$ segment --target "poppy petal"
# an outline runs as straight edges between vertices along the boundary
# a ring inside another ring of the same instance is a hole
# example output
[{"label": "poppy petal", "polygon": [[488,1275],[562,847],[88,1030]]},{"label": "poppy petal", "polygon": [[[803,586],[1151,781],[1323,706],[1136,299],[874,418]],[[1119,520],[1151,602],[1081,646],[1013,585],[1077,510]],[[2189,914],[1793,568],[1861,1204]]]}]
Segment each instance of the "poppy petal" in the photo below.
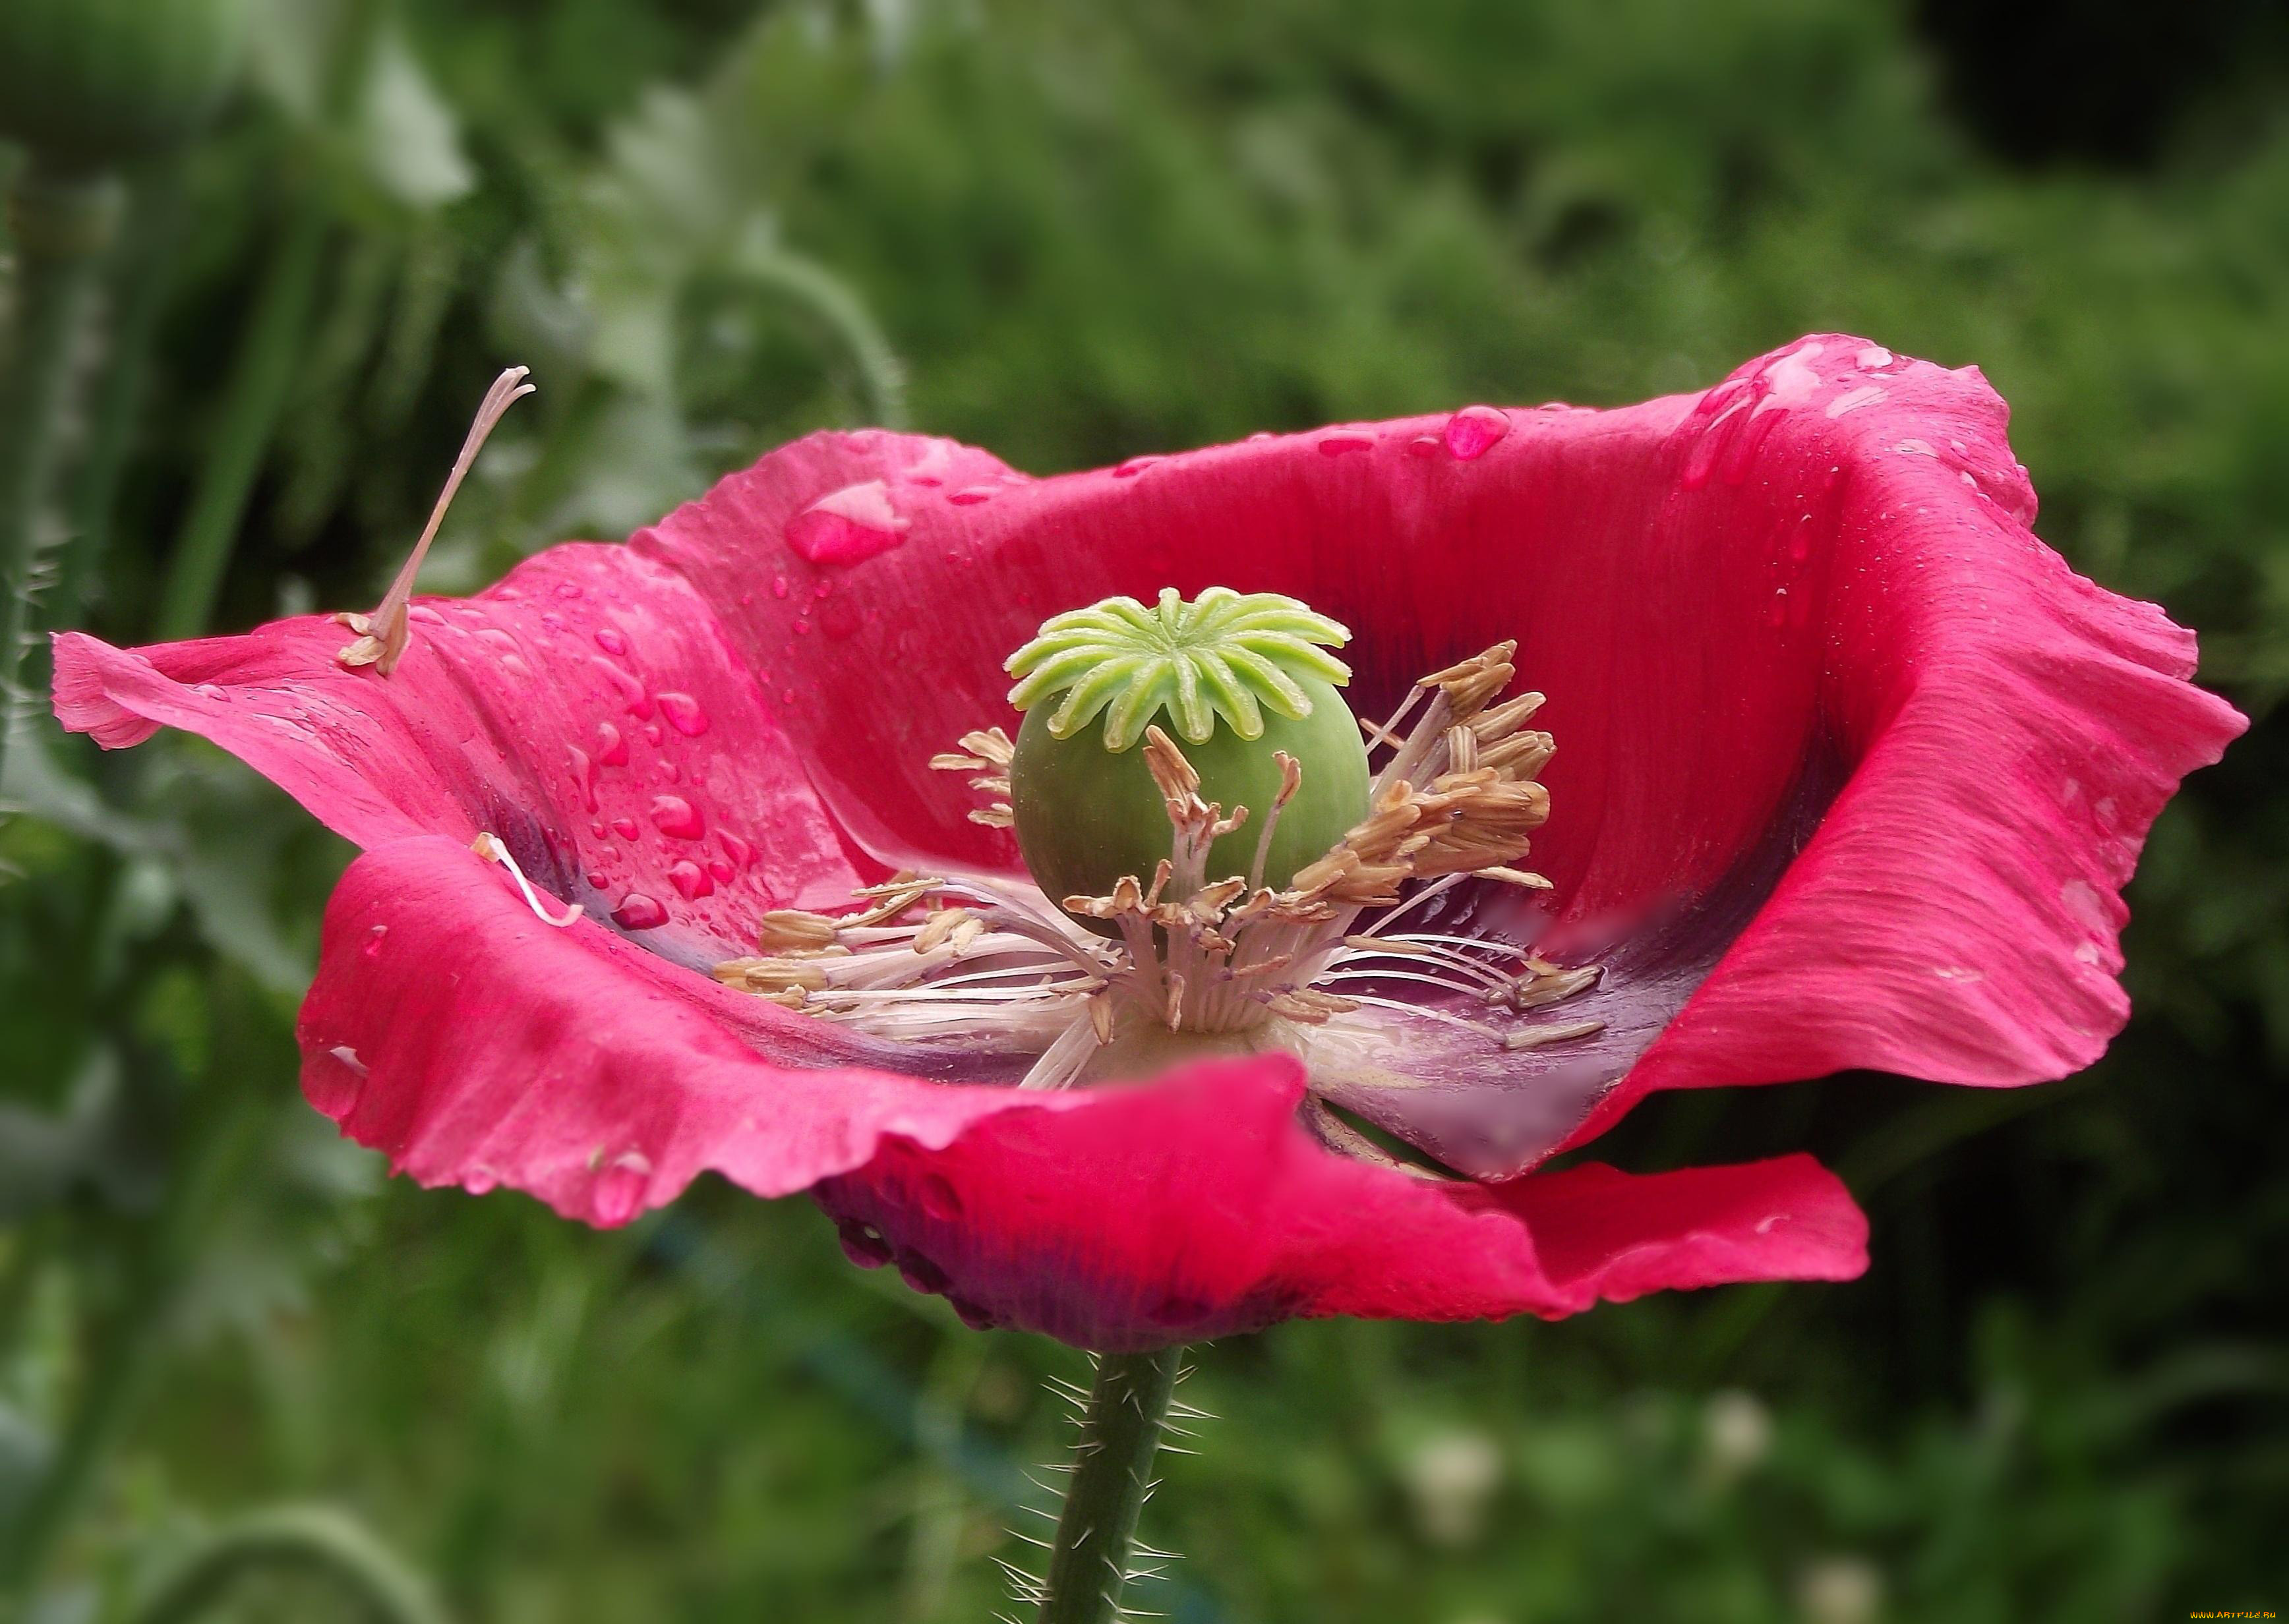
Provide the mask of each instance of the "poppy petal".
[{"label": "poppy petal", "polygon": [[137,742],[163,723],[203,735],[282,785],[331,829],[365,847],[425,832],[467,842],[483,831],[497,834],[537,887],[646,936],[651,949],[702,967],[754,948],[756,918],[770,908],[841,899],[865,880],[811,795],[754,673],[731,658],[688,584],[623,547],[570,544],[538,556],[476,598],[417,602],[411,649],[391,676],[342,667],[334,657],[352,634],[328,617],[280,620],[243,635],[123,652],[80,633],[56,638],[56,711],[62,722],[113,746]]},{"label": "poppy petal", "polygon": [[446,839],[416,837],[379,847],[354,862],[328,908],[319,973],[299,1019],[306,1094],[347,1134],[425,1183],[527,1190],[567,1215],[613,1225],[669,1200],[708,1169],[765,1197],[813,1187],[864,1261],[897,1262],[917,1287],[952,1294],[967,1313],[1103,1349],[1144,1347],[1248,1329],[1288,1316],[1339,1313],[1440,1318],[1564,1313],[1651,1291],[1743,1279],[1851,1278],[1864,1267],[1864,1222],[1838,1182],[1806,1158],[1638,1178],[1591,1166],[1497,1187],[1432,1183],[1328,1153],[1296,1124],[1303,1072],[1291,1058],[1196,1066],[1146,1087],[1050,1094],[929,1083],[869,1066],[879,1053],[845,1031],[686,974],[589,920],[562,929],[540,922],[499,872]]},{"label": "poppy petal", "polygon": [[[977,828],[926,756],[966,728],[1010,721],[999,662],[1049,614],[1113,594],[1223,586],[1290,593],[1351,626],[1357,708],[1376,714],[1417,673],[1514,635],[1522,682],[1548,691],[1552,814],[1531,862],[1555,881],[1554,912],[1488,922],[1565,962],[1601,962],[1624,1017],[1580,1051],[1533,1051],[1417,1095],[1440,1118],[1416,1126],[1479,1173],[1511,1173],[1599,1129],[1651,1087],[1789,1080],[1864,1066],[1950,1082],[2006,1086],[2058,1077],[2089,1063],[2122,1023],[2118,899],[2150,821],[2183,774],[2215,760],[2242,719],[2192,684],[2193,640],[2159,612],[2084,581],[2030,534],[2034,497],[2005,439],[2006,408],[1974,370],[1951,371],[1853,338],[1822,334],[1749,363],[1711,391],[1611,411],[1551,410],[1433,418],[1328,429],[1030,482],[944,442],[886,435],[812,436],[633,538],[695,581],[740,648],[788,673],[802,698],[785,720],[831,812],[883,861],[1008,865],[1007,837]],[[778,537],[828,496],[864,485],[884,546],[821,559]],[[786,571],[787,598],[748,591],[759,570]],[[929,671],[887,698],[883,673]]]}]

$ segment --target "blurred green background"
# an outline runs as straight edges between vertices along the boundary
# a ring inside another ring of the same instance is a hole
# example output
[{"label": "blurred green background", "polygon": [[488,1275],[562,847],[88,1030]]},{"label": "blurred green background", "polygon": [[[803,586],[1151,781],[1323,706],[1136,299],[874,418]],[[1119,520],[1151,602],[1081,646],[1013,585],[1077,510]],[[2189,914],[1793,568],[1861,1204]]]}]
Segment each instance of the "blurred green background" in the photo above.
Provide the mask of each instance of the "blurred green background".
[{"label": "blurred green background", "polygon": [[[621,536],[778,442],[816,426],[900,418],[1048,472],[1248,434],[1490,401],[1610,403],[1709,384],[1745,357],[1824,327],[1989,373],[2044,500],[2039,532],[2088,573],[2202,630],[2205,673],[2257,726],[2158,825],[2131,900],[2132,1030],[2087,1076],[1999,1095],[1869,1078],[1649,1103],[1600,1151],[1640,1170],[1810,1147],[1844,1174],[1874,1220],[1873,1270],[1850,1286],[1740,1287],[1609,1308],[1559,1325],[1295,1325],[1202,1349],[1190,1395],[1218,1415],[1147,1513],[1146,1537],[1185,1557],[1141,1603],[1195,1624],[2140,1620],[2289,1604],[2289,26],[2276,4],[1841,0],[1208,1],[250,0],[249,52],[201,131],[114,164],[116,233],[91,263],[46,430],[36,618],[129,641],[373,601],[418,529],[488,378],[524,362],[542,392],[509,418],[454,511],[424,585],[465,591],[556,538]],[[848,1268],[816,1214],[708,1185],[625,1232],[594,1234],[531,1204],[395,1184],[298,1099],[291,1025],[341,848],[234,762],[176,736],[109,759],[55,732],[34,655],[7,762],[0,889],[0,1533],[16,1543],[11,1607],[44,1624],[140,1618],[219,1532],[281,1504],[333,1508],[466,1621],[984,1620],[1065,1425],[1041,1378],[1082,1368],[1053,1343],[961,1329],[941,1302]],[[203,1618],[323,1620],[362,1616],[318,1579],[268,1571],[218,1590]],[[85,26],[186,27],[199,4],[103,0]],[[3,293],[20,318],[37,299],[20,235]],[[69,153],[0,159],[20,198]]]}]

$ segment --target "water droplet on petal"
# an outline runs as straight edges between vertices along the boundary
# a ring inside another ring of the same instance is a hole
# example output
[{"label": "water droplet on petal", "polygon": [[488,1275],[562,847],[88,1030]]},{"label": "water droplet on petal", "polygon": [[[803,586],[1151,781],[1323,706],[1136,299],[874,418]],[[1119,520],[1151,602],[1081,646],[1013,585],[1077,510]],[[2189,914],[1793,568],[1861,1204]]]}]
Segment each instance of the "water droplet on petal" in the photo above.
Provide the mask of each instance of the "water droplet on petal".
[{"label": "water droplet on petal", "polygon": [[612,723],[605,721],[598,723],[595,732],[597,748],[596,758],[602,764],[613,766],[625,765],[629,760],[628,747],[619,729]]},{"label": "water droplet on petal", "polygon": [[1879,370],[1891,365],[1895,358],[1888,349],[1879,346],[1870,346],[1859,351],[1855,358],[1855,363],[1859,369],[1865,370]]},{"label": "water droplet on petal", "polygon": [[891,1249],[881,1232],[870,1225],[846,1220],[837,1224],[838,1238],[849,1262],[861,1268],[874,1269],[885,1266],[891,1261]]},{"label": "water droplet on petal", "polygon": [[610,912],[612,919],[626,930],[642,930],[654,928],[666,923],[668,916],[665,905],[645,893],[631,892]]},{"label": "water droplet on petal", "polygon": [[642,832],[642,827],[634,818],[624,816],[612,819],[612,829],[624,839],[633,840],[640,838]]},{"label": "water droplet on petal", "polygon": [[362,947],[362,954],[368,959],[378,959],[389,929],[387,924],[377,924],[369,927],[366,939]]},{"label": "water droplet on petal", "polygon": [[641,1211],[651,1164],[641,1153],[630,1150],[601,1172],[590,1191],[592,1214],[598,1224],[609,1227],[626,1223]]},{"label": "water droplet on petal", "polygon": [[601,890],[609,883],[609,876],[600,870],[590,870],[586,872],[585,877],[587,884],[594,888]]},{"label": "water droplet on petal", "polygon": [[578,600],[583,596],[583,589],[578,583],[568,581],[557,583],[554,589],[554,594],[561,599],[569,600]]},{"label": "water droplet on petal", "polygon": [[753,845],[737,834],[722,831],[718,837],[726,856],[742,870],[752,864],[754,854]]},{"label": "water droplet on petal", "polygon": [[698,736],[708,731],[709,720],[696,699],[689,694],[672,690],[660,692],[655,697],[660,714],[679,733],[686,736]]},{"label": "water droplet on petal", "polygon": [[1317,442],[1317,449],[1323,457],[1336,457],[1372,449],[1376,442],[1371,435],[1352,431],[1337,430],[1323,434]]},{"label": "water droplet on petal", "polygon": [[730,864],[720,858],[711,858],[706,865],[709,875],[718,882],[729,883],[736,878],[737,871]]},{"label": "water droplet on petal", "polygon": [[650,716],[652,710],[652,702],[641,681],[609,660],[599,657],[591,660],[592,666],[603,675],[620,697],[625,712],[641,719]]},{"label": "water droplet on petal", "polygon": [[615,656],[624,656],[627,654],[629,646],[626,638],[617,630],[610,627],[597,629],[593,634],[594,641],[607,652]]},{"label": "water droplet on petal", "polygon": [[214,701],[227,700],[228,697],[227,690],[219,685],[211,682],[199,684],[195,690],[201,697]]},{"label": "water droplet on petal", "polygon": [[665,834],[679,840],[697,840],[706,832],[704,818],[690,801],[678,795],[666,794],[655,797],[650,811],[651,821]]},{"label": "water droplet on petal", "polygon": [[1141,455],[1126,459],[1113,469],[1113,477],[1119,479],[1132,479],[1165,459],[1160,455]]},{"label": "water droplet on petal", "polygon": [[784,576],[774,577],[772,586],[773,596],[783,601],[787,598],[791,589],[789,580]]},{"label": "water droplet on petal", "polygon": [[586,751],[576,746],[570,748],[569,753],[575,778],[582,795],[585,809],[592,813],[599,810],[594,765]]},{"label": "water droplet on petal", "polygon": [[877,480],[848,486],[818,499],[790,521],[785,536],[797,554],[814,563],[847,568],[899,545],[911,521],[895,510],[885,482]]},{"label": "water droplet on petal", "polygon": [[1408,442],[1405,449],[1408,455],[1416,458],[1425,458],[1435,456],[1444,449],[1444,442],[1440,435],[1425,434],[1413,437]]},{"label": "water droplet on petal", "polygon": [[1475,460],[1507,435],[1511,426],[1508,415],[1498,409],[1485,405],[1471,405],[1459,410],[1451,417],[1443,432],[1443,440],[1448,452],[1459,461]]},{"label": "water droplet on petal", "polygon": [[668,878],[686,900],[694,900],[712,894],[714,888],[713,880],[699,864],[687,858],[673,864],[668,870]]},{"label": "water droplet on petal", "polygon": [[958,506],[970,506],[981,504],[992,498],[996,493],[993,486],[974,485],[949,491],[945,498],[951,504]]}]

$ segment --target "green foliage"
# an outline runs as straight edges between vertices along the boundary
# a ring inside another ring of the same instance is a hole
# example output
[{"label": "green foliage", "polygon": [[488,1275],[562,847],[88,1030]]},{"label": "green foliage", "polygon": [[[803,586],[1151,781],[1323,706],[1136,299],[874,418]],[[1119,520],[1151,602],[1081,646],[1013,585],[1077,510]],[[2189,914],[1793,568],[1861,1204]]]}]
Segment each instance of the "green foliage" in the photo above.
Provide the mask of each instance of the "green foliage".
[{"label": "green foliage", "polygon": [[[106,423],[130,426],[124,477],[70,487],[44,533],[109,529],[90,621],[122,641],[148,636],[187,513],[221,548],[218,625],[372,601],[418,529],[486,378],[518,361],[542,387],[479,464],[424,579],[459,589],[566,535],[620,535],[793,433],[899,411],[1042,472],[1267,430],[1494,401],[1611,402],[1694,386],[1803,330],[1841,327],[1993,378],[2046,505],[2038,529],[2086,571],[2203,629],[2206,670],[2260,724],[2162,820],[2133,895],[2131,1032],[2077,1084],[1997,1095],[1868,1079],[1650,1103],[1600,1149],[1639,1169],[1811,1148],[1844,1171],[1876,1222],[1875,1270],[1849,1287],[1743,1288],[1613,1308],[1554,1328],[1299,1325],[1208,1349],[1187,1395],[1218,1415],[1146,1514],[1144,1537],[1187,1554],[1164,1607],[1193,1620],[2125,1620],[2280,1602],[2279,1509],[2289,1499],[2283,1095],[2289,1028],[2289,164],[2282,60],[2258,51],[2175,120],[2142,168],[2006,165],[1967,135],[1903,9],[1839,0],[1475,0],[800,4],[726,0],[274,0],[253,30],[252,85],[167,179],[138,174],[113,299],[157,299],[153,351],[129,367],[132,326],[91,330],[78,364],[107,390],[59,441],[74,474],[107,467]],[[986,1564],[1063,1429],[1038,1380],[1079,1362],[1047,1344],[961,1330],[937,1303],[845,1265],[815,1214],[710,1187],[630,1232],[594,1235],[522,1202],[389,1188],[294,1099],[291,1010],[339,846],[211,751],[167,739],[108,760],[41,723],[9,752],[0,970],[0,1531],[18,1523],[83,1432],[100,1444],[48,1570],[59,1616],[120,1617],[234,1512],[291,1496],[352,1506],[475,1621],[985,1617],[1001,1592]],[[215,1618],[347,1618],[326,1590],[282,1578],[234,1592]],[[289,344],[275,400],[218,410],[272,328]],[[306,314],[256,293],[307,255]],[[251,442],[243,487],[216,491],[216,452]],[[140,1402],[87,1420],[111,1371]]]}]

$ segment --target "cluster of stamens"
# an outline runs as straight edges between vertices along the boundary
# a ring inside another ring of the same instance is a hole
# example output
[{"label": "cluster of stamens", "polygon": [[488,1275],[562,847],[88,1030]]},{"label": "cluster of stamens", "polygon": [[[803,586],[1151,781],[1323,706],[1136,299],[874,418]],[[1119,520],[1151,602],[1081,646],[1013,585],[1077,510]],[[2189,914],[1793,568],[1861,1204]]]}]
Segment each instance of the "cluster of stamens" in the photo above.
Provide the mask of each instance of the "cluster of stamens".
[{"label": "cluster of stamens", "polygon": [[[1280,889],[1264,885],[1264,861],[1281,813],[1301,784],[1301,768],[1283,753],[1280,790],[1260,818],[1250,872],[1209,879],[1210,848],[1249,822],[1250,809],[1202,801],[1199,778],[1179,745],[1158,727],[1147,728],[1142,750],[1169,818],[1171,851],[1151,876],[1124,875],[1107,894],[1050,899],[1025,882],[993,876],[901,876],[857,894],[862,907],[842,916],[785,910],[764,917],[758,955],[718,965],[718,980],[827,1020],[897,1040],[985,1039],[1038,1055],[1022,1086],[1058,1088],[1100,1076],[1096,1062],[1126,1034],[1152,1030],[1308,1053],[1373,1009],[1456,1024],[1515,1050],[1590,1036],[1598,1021],[1489,1024],[1464,1012],[1472,1004],[1515,1015],[1546,1009],[1595,985],[1596,967],[1564,967],[1503,942],[1400,927],[1448,889],[1473,878],[1541,890],[1550,882],[1516,865],[1549,813],[1549,794],[1535,777],[1554,752],[1550,735],[1527,727],[1543,698],[1532,692],[1495,703],[1515,675],[1510,641],[1422,679],[1387,723],[1364,726],[1372,746],[1389,752],[1373,779],[1368,815]],[[969,814],[977,822],[1008,826],[1011,741],[996,728],[970,733],[931,766],[970,775],[971,787],[993,799]],[[1420,983],[1448,996],[1434,1006],[1395,998],[1395,983]],[[1078,926],[1081,917],[1113,925],[1117,942]]]}]

